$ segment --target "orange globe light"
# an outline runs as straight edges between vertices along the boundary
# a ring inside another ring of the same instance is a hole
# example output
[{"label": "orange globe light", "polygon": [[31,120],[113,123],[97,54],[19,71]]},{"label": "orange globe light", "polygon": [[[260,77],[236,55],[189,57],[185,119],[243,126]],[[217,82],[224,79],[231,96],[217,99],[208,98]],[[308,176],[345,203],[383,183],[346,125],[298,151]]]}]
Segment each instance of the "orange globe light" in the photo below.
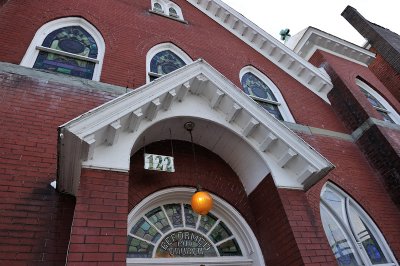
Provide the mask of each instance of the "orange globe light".
[{"label": "orange globe light", "polygon": [[197,213],[197,214],[204,215],[208,214],[208,213],[212,208],[213,204],[213,200],[210,194],[204,191],[197,191],[192,197],[191,204],[193,211]]}]

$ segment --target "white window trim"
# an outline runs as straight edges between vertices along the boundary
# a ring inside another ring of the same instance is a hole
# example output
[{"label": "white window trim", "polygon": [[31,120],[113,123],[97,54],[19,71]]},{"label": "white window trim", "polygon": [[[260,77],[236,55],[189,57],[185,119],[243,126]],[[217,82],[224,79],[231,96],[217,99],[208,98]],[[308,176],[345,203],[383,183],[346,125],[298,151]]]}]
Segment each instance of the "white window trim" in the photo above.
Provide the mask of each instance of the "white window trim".
[{"label": "white window trim", "polygon": [[[244,75],[245,74],[249,72],[253,74],[268,86],[276,98],[278,103],[277,105],[280,112],[284,121],[295,123],[295,121],[280,91],[277,87],[270,79],[257,69],[255,67],[251,66],[247,66],[243,68],[242,68],[239,74],[240,79],[240,83],[241,82]],[[269,102],[269,101],[248,95],[250,97],[256,100],[267,102]]]},{"label": "white window trim", "polygon": [[[42,44],[47,35],[56,30],[64,27],[75,26],[80,26],[85,30],[92,36],[96,43],[98,48],[98,57],[94,60],[98,62],[96,62],[93,75],[92,80],[99,81],[105,52],[105,45],[104,40],[100,32],[91,24],[82,18],[76,17],[68,17],[51,21],[45,24],[38,29],[21,62],[19,65],[32,68],[42,47]],[[93,61],[93,59],[91,58],[86,61]],[[71,57],[77,57],[75,55]]]},{"label": "white window trim", "polygon": [[[343,233],[347,238],[353,240],[349,243],[353,250],[356,260],[360,260],[362,258],[364,263],[369,266],[373,266],[370,262],[370,260],[364,249],[356,245],[357,241],[352,233],[348,233],[347,231],[351,232],[351,226],[348,221],[348,218],[344,219],[340,218],[324,199],[321,197],[326,189],[329,188],[344,198],[348,206],[351,205],[363,219],[363,220],[367,225],[373,235],[380,246],[384,254],[388,260],[394,261],[383,264],[378,265],[388,265],[399,266],[395,257],[390,248],[383,235],[379,229],[370,217],[363,209],[351,196],[346,193],[341,189],[332,183],[327,182],[321,191],[320,198],[320,207],[325,209],[330,215],[335,217],[341,227],[344,227]],[[348,217],[348,216],[344,209],[342,215],[344,217]]]},{"label": "white window trim", "polygon": [[[214,202],[212,212],[226,224],[231,231],[242,251],[243,257],[226,257],[204,258],[187,258],[165,259],[158,258],[156,259],[141,259],[127,258],[127,265],[145,266],[146,265],[198,265],[202,264],[221,265],[249,265],[265,266],[264,260],[259,246],[255,236],[251,229],[242,216],[232,206],[222,199],[215,195],[212,195]],[[149,211],[161,205],[176,203],[185,203],[190,204],[191,197],[195,191],[195,189],[180,187],[176,187],[159,191],[149,196],[140,202],[128,215],[128,223],[127,234],[135,223]]]},{"label": "white window trim", "polygon": [[[178,5],[171,1],[165,0],[151,0],[151,9],[153,12],[160,13],[160,12],[154,9],[154,4],[157,3],[161,5],[163,11],[162,14],[170,17],[176,19],[181,20],[183,21],[184,19],[183,14],[181,9]],[[177,17],[169,15],[169,8],[171,7],[175,9],[177,13]]]},{"label": "white window trim", "polygon": [[193,61],[183,50],[171,43],[161,43],[151,48],[148,52],[146,56],[146,83],[150,83],[150,79],[149,75],[150,71],[150,63],[153,57],[158,53],[162,51],[169,50],[175,54],[181,59],[185,62],[186,66],[187,65],[193,62]]},{"label": "white window trim", "polygon": [[400,116],[392,106],[377,92],[367,84],[359,79],[356,79],[356,84],[362,88],[369,93],[379,101],[382,106],[386,109],[387,113],[392,120],[397,124],[400,124]]}]

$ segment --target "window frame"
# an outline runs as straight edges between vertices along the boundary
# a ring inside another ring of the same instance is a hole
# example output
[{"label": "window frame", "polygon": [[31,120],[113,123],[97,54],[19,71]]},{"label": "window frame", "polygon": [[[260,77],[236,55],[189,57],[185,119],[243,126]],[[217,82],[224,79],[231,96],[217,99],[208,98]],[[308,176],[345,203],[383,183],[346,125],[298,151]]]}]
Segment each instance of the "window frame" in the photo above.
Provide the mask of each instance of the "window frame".
[{"label": "window frame", "polygon": [[[378,113],[383,112],[384,112],[393,120],[394,124],[396,124],[400,125],[400,116],[394,108],[376,91],[370,86],[366,83],[358,78],[356,78],[356,83],[359,87],[363,89],[373,96],[384,108],[385,109],[378,107],[377,108],[371,105]],[[364,94],[365,93],[361,91],[365,97],[367,98]]]},{"label": "window frame", "polygon": [[[105,45],[104,40],[100,32],[91,24],[82,18],[76,17],[68,17],[64,18],[58,19],[49,22],[43,25],[36,31],[35,35],[30,44],[20,64],[22,66],[32,68],[38,56],[40,51],[44,51],[56,54],[63,55],[73,58],[81,60],[95,63],[95,65],[92,80],[96,81],[100,80],[101,73],[105,51]],[[69,27],[72,26],[77,26],[81,27],[91,35],[95,41],[98,49],[98,54],[96,59],[82,56],[41,46],[43,42],[48,35],[54,31],[65,27]]]},{"label": "window frame", "polygon": [[164,76],[157,73],[151,72],[150,69],[150,63],[154,56],[160,52],[168,50],[172,52],[180,58],[187,65],[193,62],[193,60],[181,49],[175,45],[171,43],[161,43],[154,46],[147,52],[146,59],[146,83],[150,83],[150,76],[159,77]]},{"label": "window frame", "polygon": [[[324,209],[338,224],[344,235],[348,241],[357,262],[361,265],[366,265],[371,266],[378,265],[387,266],[391,265],[395,266],[399,266],[387,242],[377,226],[370,217],[358,203],[353,198],[331,182],[327,182],[321,191],[320,198],[320,209]],[[381,264],[372,264],[365,249],[357,236],[356,236],[353,224],[350,220],[349,205],[353,208],[362,221],[365,222],[365,226],[370,230],[370,232],[374,237],[386,258],[392,262]],[[344,199],[344,203],[341,204],[341,218],[326,200],[322,197],[324,193],[328,188],[340,196]],[[322,215],[321,217],[321,224],[322,222]]]},{"label": "window frame", "polygon": [[251,95],[246,94],[252,99],[257,102],[262,102],[272,104],[277,106],[281,114],[283,121],[288,122],[295,123],[294,117],[292,115],[287,104],[278,88],[269,78],[256,68],[252,66],[247,66],[242,68],[239,74],[240,82],[242,85],[242,78],[246,73],[250,73],[254,75],[267,85],[277,100],[275,103],[275,101],[266,99]]},{"label": "window frame", "polygon": [[[184,19],[182,11],[180,7],[175,3],[171,1],[167,0],[151,0],[151,11],[155,13],[160,14],[167,17],[180,21],[184,21]],[[162,12],[159,11],[155,9],[154,8],[155,3],[158,3],[162,8]],[[171,8],[175,9],[176,13],[176,17],[175,15],[170,15],[169,9]]]},{"label": "window frame", "polygon": [[[214,201],[212,213],[222,220],[231,231],[231,233],[235,236],[237,243],[241,248],[242,256],[201,257],[185,258],[167,258],[169,259],[159,258],[152,259],[148,258],[126,258],[127,265],[143,266],[154,265],[172,266],[181,265],[198,265],[202,264],[219,265],[246,266],[256,265],[265,266],[263,256],[258,241],[250,227],[240,213],[234,209],[231,205],[216,195],[212,195]],[[196,190],[192,188],[182,187],[173,187],[155,192],[144,199],[131,210],[128,216],[127,223],[127,236],[131,229],[141,217],[158,206],[168,204],[179,203],[190,204],[191,197]]]}]

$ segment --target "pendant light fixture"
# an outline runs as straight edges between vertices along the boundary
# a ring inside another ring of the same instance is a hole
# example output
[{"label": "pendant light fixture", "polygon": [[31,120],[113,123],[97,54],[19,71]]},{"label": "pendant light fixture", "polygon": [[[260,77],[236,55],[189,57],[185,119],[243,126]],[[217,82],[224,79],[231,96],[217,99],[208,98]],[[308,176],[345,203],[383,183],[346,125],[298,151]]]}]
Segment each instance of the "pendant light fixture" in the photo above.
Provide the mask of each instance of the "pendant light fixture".
[{"label": "pendant light fixture", "polygon": [[195,152],[195,145],[194,147],[192,132],[195,126],[194,122],[190,121],[184,124],[184,128],[189,132],[191,141],[193,157],[193,161],[194,165],[196,180],[197,182],[196,191],[193,195],[191,201],[191,206],[194,212],[201,215],[206,215],[212,208],[213,204],[213,200],[211,195],[206,191],[202,190],[202,189],[199,182],[199,176],[197,170],[197,166]]}]

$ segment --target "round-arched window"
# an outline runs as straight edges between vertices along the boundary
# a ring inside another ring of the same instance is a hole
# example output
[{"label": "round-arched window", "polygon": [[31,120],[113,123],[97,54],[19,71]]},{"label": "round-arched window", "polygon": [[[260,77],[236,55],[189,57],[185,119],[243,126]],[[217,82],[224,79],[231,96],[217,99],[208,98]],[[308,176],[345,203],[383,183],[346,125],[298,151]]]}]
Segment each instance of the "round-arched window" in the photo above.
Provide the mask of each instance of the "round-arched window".
[{"label": "round-arched window", "polygon": [[229,228],[222,220],[211,213],[205,216],[199,215],[194,212],[189,204],[176,203],[162,205],[151,210],[142,217],[133,225],[128,234],[128,258],[167,258],[190,257],[209,257],[232,256],[243,256],[237,241]]}]

